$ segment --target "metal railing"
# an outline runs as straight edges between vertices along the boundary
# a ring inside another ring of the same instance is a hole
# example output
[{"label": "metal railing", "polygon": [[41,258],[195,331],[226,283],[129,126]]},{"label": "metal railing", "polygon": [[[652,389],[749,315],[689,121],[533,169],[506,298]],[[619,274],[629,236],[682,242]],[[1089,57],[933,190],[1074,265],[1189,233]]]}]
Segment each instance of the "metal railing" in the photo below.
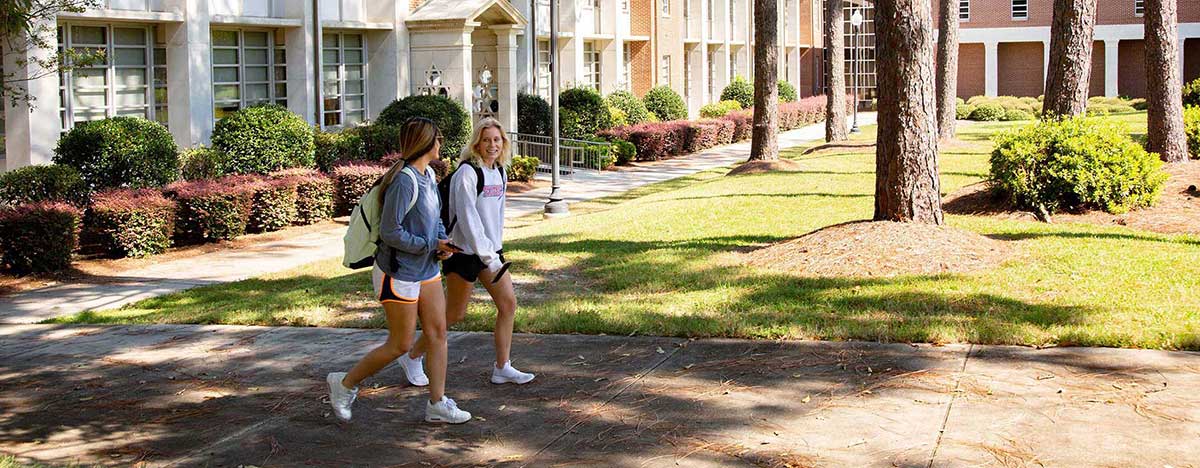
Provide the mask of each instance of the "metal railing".
[{"label": "metal railing", "polygon": [[[577,169],[603,170],[611,161],[612,148],[610,143],[560,138],[560,175],[569,176]],[[548,136],[514,133],[510,133],[514,155],[538,157],[540,163],[536,171],[546,173],[552,173],[553,143],[552,138]]]}]

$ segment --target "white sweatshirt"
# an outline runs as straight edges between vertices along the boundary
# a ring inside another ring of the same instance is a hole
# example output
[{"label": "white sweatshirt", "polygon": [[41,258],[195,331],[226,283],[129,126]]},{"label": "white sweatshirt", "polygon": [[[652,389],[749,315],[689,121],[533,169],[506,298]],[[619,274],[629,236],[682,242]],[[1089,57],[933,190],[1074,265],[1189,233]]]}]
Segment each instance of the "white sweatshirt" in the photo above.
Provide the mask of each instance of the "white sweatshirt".
[{"label": "white sweatshirt", "polygon": [[498,253],[502,248],[502,234],[504,222],[505,188],[505,181],[500,171],[494,168],[482,168],[485,182],[482,194],[477,192],[477,181],[476,170],[464,164],[451,175],[451,187],[449,192],[450,218],[454,224],[450,237],[451,242],[462,249],[467,254],[477,255],[489,271],[497,271],[502,265]]}]

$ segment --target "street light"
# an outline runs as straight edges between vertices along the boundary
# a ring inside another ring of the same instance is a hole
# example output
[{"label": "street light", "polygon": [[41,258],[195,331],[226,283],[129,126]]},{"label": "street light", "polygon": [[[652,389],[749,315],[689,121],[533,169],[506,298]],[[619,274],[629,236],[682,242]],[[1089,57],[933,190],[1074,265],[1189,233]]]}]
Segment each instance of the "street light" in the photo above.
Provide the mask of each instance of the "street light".
[{"label": "street light", "polygon": [[544,218],[566,217],[569,213],[567,205],[560,193],[560,149],[559,126],[559,70],[558,63],[559,56],[557,44],[559,24],[558,9],[558,0],[550,0],[550,6],[549,19],[551,23],[550,52],[551,107],[552,121],[551,135],[552,141],[552,189],[549,200],[544,209]]},{"label": "street light", "polygon": [[853,123],[850,132],[855,133],[859,132],[857,113],[859,105],[858,86],[859,64],[859,30],[863,22],[863,16],[859,10],[855,9],[851,16],[850,21],[852,28],[852,44],[853,56],[852,60],[853,88]]}]

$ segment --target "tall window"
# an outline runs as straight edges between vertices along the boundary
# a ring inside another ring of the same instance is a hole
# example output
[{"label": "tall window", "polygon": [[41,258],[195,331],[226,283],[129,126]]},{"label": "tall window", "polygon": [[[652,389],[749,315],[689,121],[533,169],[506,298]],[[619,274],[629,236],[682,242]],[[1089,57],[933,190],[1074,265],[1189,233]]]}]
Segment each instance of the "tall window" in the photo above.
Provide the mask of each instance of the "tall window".
[{"label": "tall window", "polygon": [[1134,15],[1140,17],[1144,15],[1144,0],[1134,0]]},{"label": "tall window", "polygon": [[551,73],[550,69],[551,53],[550,44],[549,40],[538,40],[538,94],[547,99],[550,99],[551,87]]},{"label": "tall window", "polygon": [[277,42],[272,31],[213,30],[212,35],[214,118],[219,119],[240,109],[258,104],[275,103],[286,106],[287,98],[286,53],[281,41]]},{"label": "tall window", "polygon": [[167,112],[165,87],[166,83],[165,45],[155,45],[155,28],[146,26],[84,25],[61,25],[58,30],[59,49],[71,48],[80,51],[97,50],[103,52],[104,58],[89,66],[76,68],[60,74],[60,116],[64,132],[73,127],[75,123],[117,116],[133,116],[166,122]]},{"label": "tall window", "polygon": [[729,64],[730,66],[730,76],[729,74],[731,80],[738,76],[738,59],[736,53],[730,56]]},{"label": "tall window", "polygon": [[363,121],[366,114],[366,101],[365,46],[362,34],[340,33],[327,33],[322,36],[322,101],[324,105],[323,126],[335,126],[353,125]]},{"label": "tall window", "polygon": [[970,7],[970,0],[959,0],[959,20],[962,22],[968,22],[970,18],[969,5]]},{"label": "tall window", "polygon": [[600,77],[601,71],[600,64],[600,51],[598,50],[594,41],[585,41],[583,54],[584,56],[584,84],[600,92]]},{"label": "tall window", "polygon": [[668,16],[670,15],[671,7],[670,2],[671,4],[671,0],[662,0],[662,15],[664,16]]},{"label": "tall window", "polygon": [[1028,19],[1028,0],[1012,0],[1011,5],[1011,14],[1013,20],[1024,20]]},{"label": "tall window", "polygon": [[685,100],[689,99],[691,94],[692,81],[691,76],[691,54],[686,52],[684,53],[684,68],[683,72],[684,84],[684,96]]},{"label": "tall window", "polygon": [[623,45],[623,60],[622,75],[623,89],[628,91],[632,89],[632,84],[631,80],[632,76],[632,45],[628,42]]},{"label": "tall window", "polygon": [[629,12],[629,0],[621,0],[621,11],[624,12]]},{"label": "tall window", "polygon": [[663,55],[661,61],[660,80],[659,85],[670,86],[671,66],[670,55]]},{"label": "tall window", "polygon": [[715,100],[715,92],[716,66],[717,54],[713,51],[709,51],[708,56],[707,83],[707,94],[709,100]]}]

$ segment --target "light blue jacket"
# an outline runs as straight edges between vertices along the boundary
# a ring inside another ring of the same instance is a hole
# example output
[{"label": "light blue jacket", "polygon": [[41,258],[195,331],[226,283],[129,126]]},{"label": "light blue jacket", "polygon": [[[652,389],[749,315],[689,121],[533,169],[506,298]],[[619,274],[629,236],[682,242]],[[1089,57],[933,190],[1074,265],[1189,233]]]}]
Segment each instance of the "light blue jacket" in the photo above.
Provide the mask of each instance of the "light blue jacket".
[{"label": "light blue jacket", "polygon": [[417,201],[406,215],[405,211],[413,194],[412,178],[404,174],[397,174],[385,194],[379,229],[381,242],[376,252],[375,263],[395,279],[403,281],[424,281],[439,275],[439,262],[436,249],[438,239],[448,239],[440,217],[441,206],[435,180],[431,170],[423,177],[416,177],[418,184]]}]

